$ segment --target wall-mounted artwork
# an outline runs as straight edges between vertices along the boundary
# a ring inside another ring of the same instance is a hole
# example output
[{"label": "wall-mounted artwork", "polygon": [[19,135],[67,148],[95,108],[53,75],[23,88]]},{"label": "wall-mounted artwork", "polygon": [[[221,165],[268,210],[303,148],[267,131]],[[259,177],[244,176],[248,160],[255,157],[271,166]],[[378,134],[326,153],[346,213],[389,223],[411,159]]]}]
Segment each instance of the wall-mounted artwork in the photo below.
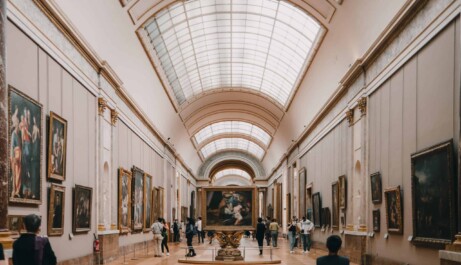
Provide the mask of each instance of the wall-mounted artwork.
[{"label": "wall-mounted artwork", "polygon": [[42,128],[42,105],[13,87],[9,85],[9,111],[8,119],[9,124],[8,141],[8,151],[6,151],[8,158],[9,190],[9,201],[14,203],[35,204],[41,204],[42,199],[41,190],[41,184],[42,138],[41,134]]},{"label": "wall-mounted artwork", "polygon": [[376,232],[380,232],[380,210],[378,209],[372,211],[373,225],[373,231]]},{"label": "wall-mounted artwork", "polygon": [[339,187],[338,182],[333,182],[332,187],[332,227],[335,228],[339,228]]},{"label": "wall-mounted artwork", "polygon": [[119,170],[118,193],[119,202],[118,205],[118,220],[119,230],[121,234],[124,234],[130,232],[131,222],[131,188],[132,174],[130,171],[120,168]]},{"label": "wall-mounted artwork", "polygon": [[384,193],[385,197],[386,205],[386,213],[387,229],[389,233],[403,234],[403,218],[401,194],[400,186],[397,187],[386,189]]},{"label": "wall-mounted artwork", "polygon": [[312,194],[313,202],[313,218],[314,226],[318,228],[320,228],[322,224],[321,223],[321,207],[322,207],[320,194],[319,192]]},{"label": "wall-mounted artwork", "polygon": [[188,208],[186,206],[182,206],[181,209],[181,222],[184,222],[185,223],[187,219],[188,215],[187,217],[188,213]]},{"label": "wall-mounted artwork", "polygon": [[202,205],[206,206],[202,208],[203,229],[208,230],[218,230],[222,231],[227,230],[254,230],[256,225],[256,210],[257,206],[256,201],[257,192],[255,187],[250,187],[222,186],[224,187],[204,187],[202,194]]},{"label": "wall-mounted artwork", "polygon": [[78,185],[75,185],[73,195],[73,233],[81,233],[91,231],[92,202],[92,188]]},{"label": "wall-mounted artwork", "polygon": [[65,188],[66,187],[54,184],[51,184],[50,190],[48,214],[48,236],[59,236],[63,234],[64,228],[65,199]]},{"label": "wall-mounted artwork", "polygon": [[26,231],[23,226],[23,217],[25,216],[19,215],[8,215],[7,223],[7,227],[9,231],[12,234],[13,238],[18,238],[20,233],[25,233]]},{"label": "wall-mounted artwork", "polygon": [[160,216],[160,207],[159,198],[158,200],[159,189],[156,187],[154,187],[152,191],[152,199],[153,203],[152,208],[152,215],[153,221],[156,221]]},{"label": "wall-mounted artwork", "polygon": [[455,190],[456,184],[453,162],[453,149],[451,140],[411,155],[412,169],[412,197],[413,219],[413,244],[418,245],[436,248],[444,248],[446,244],[451,244],[456,232],[456,194]]},{"label": "wall-mounted artwork", "polygon": [[140,169],[134,166],[132,168],[132,217],[133,215],[132,222],[132,231],[140,231],[143,229],[144,221],[143,215],[144,209],[143,197],[144,187],[144,172]]},{"label": "wall-mounted artwork", "polygon": [[153,200],[152,193],[152,178],[153,177],[146,173],[144,175],[144,217],[145,215],[144,222],[144,232],[152,231],[151,230],[151,226],[153,222],[152,215],[152,204]]},{"label": "wall-mounted artwork", "polygon": [[67,134],[67,121],[52,111],[50,114],[49,136],[48,139],[48,178],[62,181],[65,180],[66,168]]},{"label": "wall-mounted artwork", "polygon": [[165,203],[164,189],[162,187],[158,187],[158,195],[159,211],[159,216],[163,218],[164,218],[164,201]]},{"label": "wall-mounted artwork", "polygon": [[322,209],[321,218],[321,222],[323,227],[327,228],[331,227],[331,213],[329,207],[325,207],[323,208]]},{"label": "wall-mounted artwork", "polygon": [[380,172],[376,172],[370,176],[371,190],[372,201],[374,204],[378,204],[382,202],[382,187],[381,176]]},{"label": "wall-mounted artwork", "polygon": [[347,205],[347,180],[345,175],[338,177],[339,193],[339,209],[346,209]]}]

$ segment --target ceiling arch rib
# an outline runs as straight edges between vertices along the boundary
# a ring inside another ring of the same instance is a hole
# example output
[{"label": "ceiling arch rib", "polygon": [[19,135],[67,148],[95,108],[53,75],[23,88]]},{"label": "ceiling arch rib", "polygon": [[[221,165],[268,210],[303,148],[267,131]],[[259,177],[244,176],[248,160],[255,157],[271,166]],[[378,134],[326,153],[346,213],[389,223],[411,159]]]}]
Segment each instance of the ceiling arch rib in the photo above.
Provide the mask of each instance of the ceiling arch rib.
[{"label": "ceiling arch rib", "polygon": [[260,146],[253,142],[246,139],[240,138],[221,138],[210,143],[200,149],[201,154],[203,157],[205,159],[214,154],[221,151],[232,150],[241,150],[250,154],[260,160],[262,159],[265,153],[264,149]]},{"label": "ceiling arch rib", "polygon": [[227,168],[229,169],[224,169],[220,171],[219,171],[212,177],[216,180],[217,180],[223,177],[230,176],[238,176],[246,179],[250,181],[252,180],[252,179],[249,173],[241,169],[233,168]]},{"label": "ceiling arch rib", "polygon": [[271,140],[271,136],[269,134],[259,127],[250,123],[242,121],[223,121],[221,122],[214,123],[203,128],[194,135],[194,137],[198,145],[201,145],[209,139],[221,136],[238,135],[246,135],[248,140],[262,143],[266,149],[268,147]]}]

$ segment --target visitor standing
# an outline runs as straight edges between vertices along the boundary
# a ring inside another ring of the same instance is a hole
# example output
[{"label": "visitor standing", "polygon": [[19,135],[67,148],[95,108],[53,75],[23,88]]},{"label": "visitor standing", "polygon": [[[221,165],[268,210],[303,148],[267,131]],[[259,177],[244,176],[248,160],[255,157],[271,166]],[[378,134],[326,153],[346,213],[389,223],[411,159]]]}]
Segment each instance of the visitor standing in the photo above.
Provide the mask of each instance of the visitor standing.
[{"label": "visitor standing", "polygon": [[278,235],[279,226],[275,218],[274,218],[270,224],[269,227],[271,234],[272,241],[272,245],[273,247],[277,247],[277,243]]},{"label": "visitor standing", "polygon": [[163,228],[162,219],[160,216],[152,226],[151,226],[153,234],[154,255],[154,257],[161,257],[162,255],[161,249],[162,239],[163,241],[162,232]]},{"label": "visitor standing", "polygon": [[270,226],[269,228],[270,224],[270,218],[268,215],[265,221],[266,228],[265,233],[265,237],[267,244],[267,246],[270,246],[271,237]]},{"label": "visitor standing", "polygon": [[193,219],[194,218],[187,218],[186,231],[186,235],[188,250],[188,254],[185,255],[188,257],[192,257],[196,256],[195,250],[194,249],[192,245],[192,241],[194,234],[194,227],[195,223]]},{"label": "visitor standing", "polygon": [[0,242],[0,265],[5,265],[5,257],[3,247],[3,246]]},{"label": "visitor standing", "polygon": [[302,239],[303,245],[303,253],[309,253],[311,247],[311,243],[310,234],[314,226],[314,224],[304,216],[302,219],[301,224],[301,231],[300,231]]},{"label": "visitor standing", "polygon": [[179,242],[179,230],[180,232],[179,227],[178,221],[179,220],[175,219],[173,225],[173,236],[174,234],[173,241],[175,242]]},{"label": "visitor standing", "polygon": [[329,251],[328,255],[317,258],[316,264],[319,265],[349,265],[350,263],[349,259],[344,257],[338,256],[338,252],[341,247],[342,243],[342,241],[340,237],[336,235],[331,235],[333,236],[328,237],[326,244]]},{"label": "visitor standing", "polygon": [[198,241],[199,245],[200,243],[204,243],[204,239],[205,235],[203,230],[202,229],[202,218],[200,217],[198,217],[198,219],[196,223],[197,232],[198,236]]},{"label": "visitor standing", "polygon": [[263,221],[262,218],[258,218],[258,223],[256,229],[256,237],[258,244],[260,252],[259,255],[262,255],[263,253],[263,242],[265,234],[266,228],[265,224],[261,221]]},{"label": "visitor standing", "polygon": [[164,249],[166,249],[166,256],[169,256],[169,249],[167,244],[168,242],[168,235],[169,227],[165,220],[166,219],[162,219],[163,228],[162,231],[162,237],[163,237],[161,246],[162,254],[164,253]]},{"label": "visitor standing", "polygon": [[288,225],[288,235],[290,246],[290,253],[294,253],[294,249],[296,241],[296,223],[293,221],[292,223]]}]

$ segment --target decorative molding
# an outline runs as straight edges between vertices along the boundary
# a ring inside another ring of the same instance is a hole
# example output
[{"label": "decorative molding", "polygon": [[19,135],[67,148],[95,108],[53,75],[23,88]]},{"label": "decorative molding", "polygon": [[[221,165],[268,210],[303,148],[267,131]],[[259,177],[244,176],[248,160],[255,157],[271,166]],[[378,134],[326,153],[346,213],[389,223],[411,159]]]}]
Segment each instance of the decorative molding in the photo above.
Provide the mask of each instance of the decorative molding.
[{"label": "decorative molding", "polygon": [[116,109],[112,109],[110,110],[111,112],[110,111],[111,117],[111,122],[112,126],[115,126],[118,119],[118,115],[119,115],[118,111]]},{"label": "decorative molding", "polygon": [[99,97],[98,100],[98,112],[100,116],[104,115],[104,113],[107,107],[107,100],[103,99],[105,98]]},{"label": "decorative molding", "polygon": [[361,117],[362,116],[366,115],[367,105],[367,98],[365,97],[363,97],[358,100],[358,107],[361,113]]},{"label": "decorative molding", "polygon": [[349,126],[352,126],[354,122],[354,109],[349,109],[346,113],[346,118],[349,124]]}]

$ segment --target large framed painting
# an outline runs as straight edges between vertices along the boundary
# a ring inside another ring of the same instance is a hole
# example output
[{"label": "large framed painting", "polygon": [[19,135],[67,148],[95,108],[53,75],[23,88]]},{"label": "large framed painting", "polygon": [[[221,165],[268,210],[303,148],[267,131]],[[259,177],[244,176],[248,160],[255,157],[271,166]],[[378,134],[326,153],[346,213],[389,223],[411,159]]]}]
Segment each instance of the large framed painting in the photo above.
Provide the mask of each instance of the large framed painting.
[{"label": "large framed painting", "polygon": [[132,211],[133,215],[132,222],[132,231],[140,231],[143,229],[144,221],[143,215],[144,207],[143,199],[144,185],[144,172],[140,169],[133,165],[132,170]]},{"label": "large framed painting", "polygon": [[402,215],[403,217],[402,205],[400,185],[396,187],[387,189],[384,191],[386,206],[386,215],[387,229],[389,233],[403,234],[403,220]]},{"label": "large framed painting", "polygon": [[372,221],[373,227],[373,231],[376,232],[380,232],[380,210],[378,209],[374,210],[372,212],[373,223]]},{"label": "large framed painting", "polygon": [[257,202],[257,192],[255,187],[220,186],[222,187],[204,187],[202,194],[202,206],[203,229],[206,230],[230,231],[239,230],[254,230],[256,226]]},{"label": "large framed painting", "polygon": [[320,228],[322,224],[321,223],[321,207],[322,207],[320,194],[319,192],[312,194],[313,206],[313,218],[314,226],[318,228]]},{"label": "large framed painting", "polygon": [[131,189],[132,173],[129,171],[119,167],[118,195],[119,200],[118,205],[118,224],[120,233],[123,234],[130,232],[131,226]]},{"label": "large framed painting", "polygon": [[9,85],[8,96],[9,104],[8,123],[9,121],[8,143],[8,151],[4,150],[7,154],[8,158],[9,189],[9,201],[13,203],[34,204],[38,205],[42,203],[41,184],[42,138],[41,134],[42,130],[42,105],[28,96]]},{"label": "large framed painting", "polygon": [[160,213],[159,212],[160,206],[158,194],[159,194],[159,189],[156,187],[154,187],[152,191],[152,199],[153,203],[152,208],[152,217],[153,221],[155,221],[160,217]]},{"label": "large framed painting", "polygon": [[347,182],[346,177],[345,175],[338,177],[339,192],[338,197],[339,195],[339,209],[346,209],[347,205]]},{"label": "large framed painting", "polygon": [[67,121],[52,111],[50,114],[49,130],[48,145],[48,178],[62,181],[65,180],[66,167],[67,135]]},{"label": "large framed painting", "polygon": [[73,233],[85,233],[91,230],[92,205],[92,194],[93,188],[77,185],[75,185],[73,196]]},{"label": "large framed painting", "polygon": [[152,217],[152,205],[153,201],[152,192],[152,178],[153,177],[146,173],[144,175],[144,192],[143,196],[144,200],[144,217],[145,215],[144,222],[144,232],[152,231],[151,230],[151,226],[153,222]]},{"label": "large framed painting", "polygon": [[48,214],[48,236],[62,236],[64,229],[64,224],[65,202],[65,188],[66,187],[54,184],[51,184],[50,190]]},{"label": "large framed painting", "polygon": [[186,220],[188,216],[188,208],[186,206],[182,206],[181,209],[181,222],[185,224],[186,222]]},{"label": "large framed painting", "polygon": [[414,154],[411,156],[412,172],[412,199],[413,221],[413,238],[412,242],[417,245],[435,248],[444,248],[446,244],[451,244],[456,232],[456,185],[454,170],[452,141],[450,140]]},{"label": "large framed painting", "polygon": [[339,228],[339,183],[336,181],[332,183],[332,228]]},{"label": "large framed painting", "polygon": [[371,191],[372,201],[374,204],[378,204],[382,202],[382,187],[381,176],[380,171],[370,175]]},{"label": "large framed painting", "polygon": [[159,210],[158,208],[159,217],[165,218],[164,217],[164,204],[165,200],[164,191],[163,187],[158,187],[158,198]]}]

